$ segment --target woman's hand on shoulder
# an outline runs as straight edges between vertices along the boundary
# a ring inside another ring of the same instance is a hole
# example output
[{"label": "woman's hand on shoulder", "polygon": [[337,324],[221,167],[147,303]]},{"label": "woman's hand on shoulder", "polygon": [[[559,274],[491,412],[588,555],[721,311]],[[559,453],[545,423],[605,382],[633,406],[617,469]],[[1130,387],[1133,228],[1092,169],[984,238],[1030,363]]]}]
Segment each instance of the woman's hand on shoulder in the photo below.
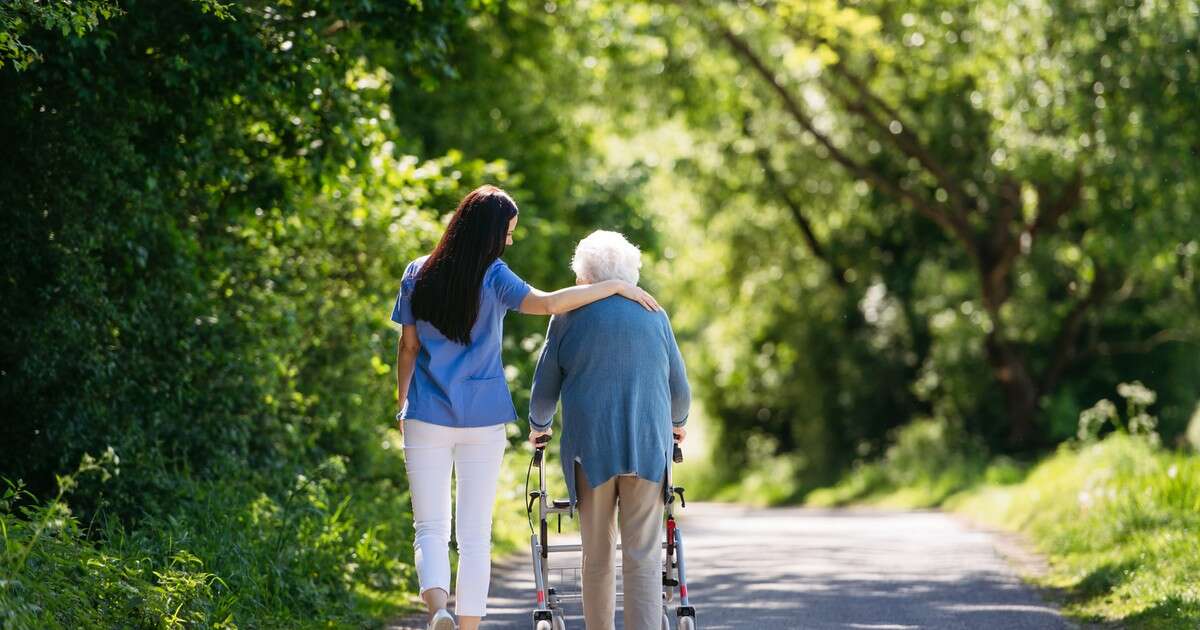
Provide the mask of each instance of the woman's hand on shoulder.
[{"label": "woman's hand on shoulder", "polygon": [[648,310],[653,311],[660,311],[661,307],[652,295],[643,289],[634,284],[623,281],[613,281],[617,283],[617,294],[640,304]]}]

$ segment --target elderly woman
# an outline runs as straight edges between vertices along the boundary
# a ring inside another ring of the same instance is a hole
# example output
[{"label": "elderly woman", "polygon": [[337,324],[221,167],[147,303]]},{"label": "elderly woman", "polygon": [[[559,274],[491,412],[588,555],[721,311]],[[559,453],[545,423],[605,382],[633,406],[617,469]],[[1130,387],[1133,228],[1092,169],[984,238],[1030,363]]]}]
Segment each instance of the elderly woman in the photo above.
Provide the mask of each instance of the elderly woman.
[{"label": "elderly woman", "polygon": [[[545,343],[535,374],[530,405],[531,442],[550,432],[556,405],[561,397],[563,407],[561,457],[571,499],[578,507],[582,539],[583,612],[588,630],[614,629],[615,587],[614,557],[618,523],[622,542],[624,597],[624,627],[629,630],[659,629],[662,610],[662,573],[661,531],[665,498],[665,473],[670,456],[672,432],[682,441],[691,397],[684,366],[668,317],[662,311],[649,311],[628,300],[606,298],[551,319]],[[618,233],[597,230],[578,244],[572,264],[579,285],[615,279],[637,284],[641,252]]]}]

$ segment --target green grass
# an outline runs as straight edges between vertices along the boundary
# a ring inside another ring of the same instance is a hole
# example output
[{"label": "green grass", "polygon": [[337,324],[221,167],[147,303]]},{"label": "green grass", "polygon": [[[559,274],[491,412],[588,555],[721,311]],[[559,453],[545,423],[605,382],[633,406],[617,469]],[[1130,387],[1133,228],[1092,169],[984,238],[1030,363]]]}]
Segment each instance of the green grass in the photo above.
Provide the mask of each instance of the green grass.
[{"label": "green grass", "polygon": [[984,483],[947,501],[947,507],[985,521],[1027,533],[1050,561],[1050,572],[1037,581],[1066,593],[1065,609],[1071,615],[1087,620],[1120,622],[1130,628],[1200,628],[1200,457],[1159,451],[1139,438],[1116,435],[1080,450],[1065,448],[1034,468],[1022,483],[1006,486]]},{"label": "green grass", "polygon": [[837,485],[811,493],[807,503],[820,506],[859,504],[899,507],[941,507],[996,526],[1023,533],[1048,560],[1048,572],[1030,579],[1061,594],[1065,613],[1079,620],[1116,623],[1125,628],[1200,628],[1200,456],[1166,451],[1144,438],[1115,433],[1100,441],[1082,446],[1064,445],[1057,453],[1029,467],[1004,459],[988,461],[972,454],[946,458],[946,452],[936,450],[918,467],[892,453],[882,461],[861,466]]}]

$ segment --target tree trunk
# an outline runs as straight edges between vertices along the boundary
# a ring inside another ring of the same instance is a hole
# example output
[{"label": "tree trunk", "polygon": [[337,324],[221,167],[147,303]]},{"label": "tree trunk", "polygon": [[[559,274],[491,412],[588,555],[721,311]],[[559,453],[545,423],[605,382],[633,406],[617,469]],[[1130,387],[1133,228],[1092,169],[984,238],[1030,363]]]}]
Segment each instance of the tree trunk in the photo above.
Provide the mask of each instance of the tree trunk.
[{"label": "tree trunk", "polygon": [[994,378],[999,385],[1004,396],[1006,416],[1008,420],[1009,432],[1007,437],[1009,445],[1015,448],[1027,446],[1034,435],[1033,420],[1038,410],[1039,391],[1020,353],[1000,337],[997,331],[995,327],[985,338],[985,347],[988,362]]},{"label": "tree trunk", "polygon": [[1009,432],[1007,438],[1010,447],[1019,448],[1027,446],[1034,435],[1034,421],[1041,391],[1020,350],[1006,338],[1001,310],[1012,294],[1011,273],[1017,259],[1021,254],[1010,225],[1012,217],[1017,215],[1019,199],[1014,191],[1020,188],[1012,181],[1002,187],[1007,194],[1002,194],[987,239],[977,242],[977,267],[979,272],[982,303],[991,320],[991,328],[985,338],[985,352],[991,372],[1003,395]]}]

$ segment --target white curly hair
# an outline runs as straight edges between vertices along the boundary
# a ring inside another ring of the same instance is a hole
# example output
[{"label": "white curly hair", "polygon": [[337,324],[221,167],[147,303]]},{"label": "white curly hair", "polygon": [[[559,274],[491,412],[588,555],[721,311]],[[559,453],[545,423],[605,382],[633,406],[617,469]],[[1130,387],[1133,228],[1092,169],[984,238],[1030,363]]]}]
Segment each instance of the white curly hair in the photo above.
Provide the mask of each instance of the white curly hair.
[{"label": "white curly hair", "polygon": [[597,230],[588,235],[577,244],[571,264],[573,270],[580,281],[591,283],[615,279],[637,284],[641,265],[641,251],[621,234],[613,231]]}]

